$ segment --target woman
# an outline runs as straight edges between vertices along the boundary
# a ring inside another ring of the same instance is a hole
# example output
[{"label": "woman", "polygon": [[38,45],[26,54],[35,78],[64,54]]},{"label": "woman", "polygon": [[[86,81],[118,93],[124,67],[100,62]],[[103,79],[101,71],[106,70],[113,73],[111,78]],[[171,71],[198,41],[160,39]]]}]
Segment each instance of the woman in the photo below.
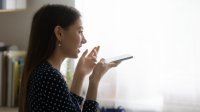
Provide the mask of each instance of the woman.
[{"label": "woman", "polygon": [[[65,58],[77,58],[80,51],[81,46],[87,42],[83,34],[83,28],[80,14],[75,8],[67,6],[61,5],[45,5],[40,9],[36,12],[33,18],[30,36],[29,45],[25,62],[25,65],[21,83],[20,93],[19,112],[81,112],[93,112],[97,111],[98,104],[96,101],[98,86],[100,81],[102,77],[110,68],[115,67],[119,64],[119,62],[107,63],[102,58],[96,65],[96,60],[99,49],[99,47],[94,47],[92,51],[88,54],[88,50],[85,51],[80,58],[75,71],[70,91],[62,75],[59,71],[61,64]],[[85,101],[83,103],[83,99],[80,95],[83,81],[90,72],[92,72],[89,78],[89,84]]]}]

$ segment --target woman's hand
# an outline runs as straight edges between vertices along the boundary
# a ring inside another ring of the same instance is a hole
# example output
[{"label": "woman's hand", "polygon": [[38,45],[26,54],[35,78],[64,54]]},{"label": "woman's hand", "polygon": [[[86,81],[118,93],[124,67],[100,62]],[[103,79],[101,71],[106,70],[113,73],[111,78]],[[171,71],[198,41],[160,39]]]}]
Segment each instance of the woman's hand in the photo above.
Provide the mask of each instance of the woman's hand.
[{"label": "woman's hand", "polygon": [[103,76],[110,68],[115,67],[121,62],[115,62],[105,63],[105,60],[103,59],[101,59],[99,63],[98,61],[98,63],[94,68],[93,72],[90,76],[89,81],[89,85],[86,97],[86,99],[91,100],[96,100],[97,96],[99,82]]},{"label": "woman's hand", "polygon": [[98,46],[96,47],[94,47],[92,51],[91,51],[87,56],[88,50],[85,51],[80,58],[76,68],[75,73],[82,75],[86,75],[90,73],[93,69],[96,64],[95,62],[96,62],[97,55],[100,47]]},{"label": "woman's hand", "polygon": [[85,51],[80,58],[75,70],[75,71],[72,83],[70,90],[72,92],[76,94],[76,95],[80,95],[81,93],[83,82],[84,79],[86,75],[90,73],[93,69],[96,64],[95,64],[97,56],[99,49],[99,45],[98,47],[94,47],[92,51],[87,55],[88,51],[88,50]]},{"label": "woman's hand", "polygon": [[90,81],[93,82],[98,83],[101,79],[102,77],[110,68],[115,67],[121,63],[119,60],[119,62],[115,62],[105,63],[105,59],[101,59],[99,63],[98,61],[98,63],[95,67],[91,76],[90,77]]}]

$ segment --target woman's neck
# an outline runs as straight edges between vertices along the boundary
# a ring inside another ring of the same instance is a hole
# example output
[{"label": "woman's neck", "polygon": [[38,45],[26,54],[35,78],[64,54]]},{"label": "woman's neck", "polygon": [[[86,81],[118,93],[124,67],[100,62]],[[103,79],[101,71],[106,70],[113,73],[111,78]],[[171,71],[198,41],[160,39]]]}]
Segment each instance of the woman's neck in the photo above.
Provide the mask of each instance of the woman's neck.
[{"label": "woman's neck", "polygon": [[60,70],[60,67],[62,63],[65,58],[66,57],[62,56],[59,52],[56,52],[56,49],[55,51],[47,60],[55,69]]}]

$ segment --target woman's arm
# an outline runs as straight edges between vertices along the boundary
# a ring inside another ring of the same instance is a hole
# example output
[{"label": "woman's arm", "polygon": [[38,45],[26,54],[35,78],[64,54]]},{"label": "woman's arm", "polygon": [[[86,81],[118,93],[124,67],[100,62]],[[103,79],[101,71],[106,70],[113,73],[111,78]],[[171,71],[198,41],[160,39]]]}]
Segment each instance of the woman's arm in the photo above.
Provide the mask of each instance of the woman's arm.
[{"label": "woman's arm", "polygon": [[70,90],[71,92],[79,96],[80,96],[82,88],[83,83],[85,76],[85,74],[81,73],[79,73],[75,72],[74,75],[72,82],[72,84]]},{"label": "woman's arm", "polygon": [[105,61],[106,60],[102,59],[101,60],[95,67],[93,71],[93,72],[89,78],[89,84],[87,93],[86,98],[86,100],[84,104],[82,112],[96,112],[98,108],[98,103],[96,101],[98,90],[99,83],[103,75],[111,68],[116,66],[121,62],[109,63],[105,63]]},{"label": "woman's arm", "polygon": [[95,82],[91,81],[90,80],[87,93],[86,98],[87,100],[91,100],[96,101],[98,90],[98,88],[99,82]]}]

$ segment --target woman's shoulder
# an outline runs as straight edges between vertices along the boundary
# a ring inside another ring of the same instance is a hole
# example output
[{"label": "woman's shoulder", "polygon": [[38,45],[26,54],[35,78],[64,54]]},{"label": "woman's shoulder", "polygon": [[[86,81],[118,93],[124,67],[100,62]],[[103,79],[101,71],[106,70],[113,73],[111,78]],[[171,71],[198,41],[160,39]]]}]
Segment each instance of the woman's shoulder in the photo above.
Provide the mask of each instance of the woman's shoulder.
[{"label": "woman's shoulder", "polygon": [[42,63],[33,71],[32,76],[36,78],[38,77],[41,78],[51,77],[58,78],[62,78],[62,76],[60,72],[54,68],[53,69],[52,65],[45,61],[45,62]]}]

